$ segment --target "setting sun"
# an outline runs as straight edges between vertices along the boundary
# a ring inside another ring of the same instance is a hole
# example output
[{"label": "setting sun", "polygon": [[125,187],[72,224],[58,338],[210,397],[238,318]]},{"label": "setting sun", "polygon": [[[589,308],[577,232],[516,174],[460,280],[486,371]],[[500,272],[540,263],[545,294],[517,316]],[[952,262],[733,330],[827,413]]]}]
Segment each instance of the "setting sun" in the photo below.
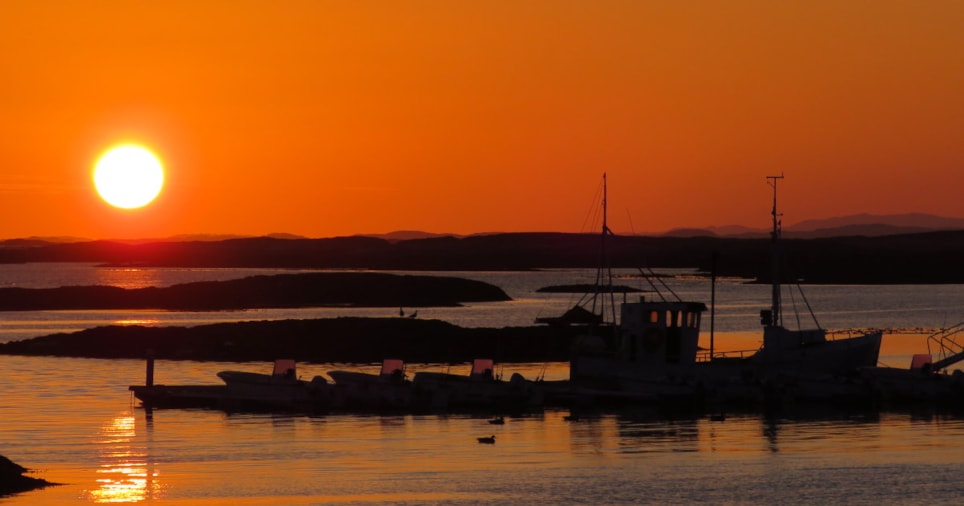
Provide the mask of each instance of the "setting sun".
[{"label": "setting sun", "polygon": [[[0,1],[0,214],[31,217],[4,223],[2,238],[42,237],[137,238],[223,234],[257,236],[279,233],[315,238],[412,231],[464,235],[494,232],[579,232],[602,171],[610,174],[608,227],[621,234],[661,234],[669,231],[767,227],[765,175],[784,173],[792,180],[781,203],[788,227],[809,219],[914,214],[964,219],[964,141],[964,64],[963,1],[938,0],[910,9],[906,1],[850,2],[673,2],[604,0],[600,2],[373,2],[205,2],[124,2],[124,6],[68,0],[52,12],[46,1]],[[95,162],[111,148],[126,144],[149,148],[164,166],[161,193],[141,208],[113,207],[105,189],[94,191],[91,177]]]},{"label": "setting sun", "polygon": [[96,190],[103,200],[112,206],[128,209],[143,207],[155,199],[159,193],[164,183],[164,172],[161,164],[155,155],[145,148],[135,145],[122,145],[109,150],[97,162],[93,177]]}]

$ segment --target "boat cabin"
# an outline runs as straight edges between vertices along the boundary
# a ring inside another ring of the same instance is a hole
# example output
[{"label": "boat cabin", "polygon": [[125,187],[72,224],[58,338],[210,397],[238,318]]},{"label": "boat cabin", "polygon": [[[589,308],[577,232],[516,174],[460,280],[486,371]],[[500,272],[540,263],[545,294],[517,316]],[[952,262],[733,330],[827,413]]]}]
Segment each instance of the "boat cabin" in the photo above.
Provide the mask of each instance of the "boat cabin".
[{"label": "boat cabin", "polygon": [[614,339],[608,342],[597,336],[584,339],[577,344],[570,362],[570,378],[574,380],[604,380],[632,375],[652,376],[662,374],[668,368],[694,365],[697,360],[698,344],[702,314],[707,308],[704,303],[686,302],[647,301],[643,296],[636,302],[622,303],[620,324]]}]

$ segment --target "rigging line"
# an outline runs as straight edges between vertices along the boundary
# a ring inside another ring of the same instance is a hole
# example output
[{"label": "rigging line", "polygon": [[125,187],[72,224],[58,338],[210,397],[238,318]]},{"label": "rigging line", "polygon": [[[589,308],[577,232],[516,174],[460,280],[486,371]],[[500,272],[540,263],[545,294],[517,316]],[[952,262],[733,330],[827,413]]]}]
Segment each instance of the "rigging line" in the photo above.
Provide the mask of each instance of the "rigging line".
[{"label": "rigging line", "polygon": [[637,267],[637,269],[642,277],[642,278],[646,280],[655,293],[658,295],[662,302],[667,302],[667,300],[660,289],[655,283],[653,279],[655,275],[652,276],[645,271],[642,267]]},{"label": "rigging line", "polygon": [[788,287],[787,291],[790,297],[794,315],[797,323],[797,330],[802,330],[802,326],[800,321],[799,312],[797,309],[794,294],[792,289]]},{"label": "rigging line", "polygon": [[[656,278],[666,291],[667,291],[681,303],[682,299],[649,267],[646,267],[646,271],[640,267],[636,267],[641,275],[651,286],[663,302],[668,302],[658,287],[653,283],[652,278]],[[631,229],[632,235],[635,236],[636,234],[631,214],[628,207],[626,210]]]},{"label": "rigging line", "polygon": [[585,233],[599,229],[596,225],[600,221],[601,207],[602,207],[601,202],[603,198],[604,188],[603,184],[600,184],[597,188],[586,214],[580,232]]},{"label": "rigging line", "polygon": [[[606,267],[608,275],[608,283],[607,287],[609,299],[609,308],[611,321],[616,322],[616,302],[613,283],[613,277],[611,263],[607,261],[607,265]],[[605,299],[603,302],[605,308]]]},{"label": "rigging line", "polygon": [[799,282],[796,285],[812,319],[813,319],[814,323],[818,329],[822,329],[812,308]]},{"label": "rigging line", "polygon": [[674,290],[664,281],[662,277],[658,276],[651,268],[647,267],[647,268],[657,279],[660,283],[672,296],[676,298],[677,302],[682,302],[682,300]]},{"label": "rigging line", "polygon": [[[649,280],[653,278],[661,285],[663,289],[671,294],[675,298],[677,302],[681,302],[682,300],[662,278],[649,267],[647,267],[648,274],[644,272],[642,268],[639,269],[643,276]],[[667,300],[663,295],[660,289],[654,285],[651,280],[649,284],[653,285],[654,290],[659,294],[662,301],[667,302]]]}]

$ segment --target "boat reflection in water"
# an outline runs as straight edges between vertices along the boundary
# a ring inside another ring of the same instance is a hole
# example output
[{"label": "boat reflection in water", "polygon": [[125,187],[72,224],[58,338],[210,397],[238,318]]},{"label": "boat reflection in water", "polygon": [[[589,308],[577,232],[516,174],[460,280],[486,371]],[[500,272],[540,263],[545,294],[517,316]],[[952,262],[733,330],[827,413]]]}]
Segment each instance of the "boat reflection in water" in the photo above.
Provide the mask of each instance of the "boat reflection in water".
[{"label": "boat reflection in water", "polygon": [[361,411],[402,411],[411,409],[414,402],[414,395],[412,383],[406,376],[404,361],[399,359],[385,359],[378,374],[338,369],[326,373],[334,380],[335,396],[346,409]]},{"label": "boat reflection in water", "polygon": [[421,404],[433,410],[442,410],[481,409],[493,411],[524,411],[539,408],[543,405],[542,392],[538,385],[528,380],[518,373],[514,373],[507,382],[495,374],[495,362],[491,359],[475,359],[468,376],[434,372],[420,372],[416,374],[413,383],[415,394]]}]

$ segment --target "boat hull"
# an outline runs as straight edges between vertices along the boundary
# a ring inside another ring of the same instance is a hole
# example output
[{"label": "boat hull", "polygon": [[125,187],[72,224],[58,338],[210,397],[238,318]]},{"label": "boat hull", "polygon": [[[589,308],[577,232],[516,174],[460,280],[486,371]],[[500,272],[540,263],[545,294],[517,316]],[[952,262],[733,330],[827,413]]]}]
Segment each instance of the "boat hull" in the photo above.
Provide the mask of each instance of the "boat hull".
[{"label": "boat hull", "polygon": [[279,412],[324,413],[329,411],[332,406],[331,396],[321,392],[306,391],[302,394],[283,396],[254,394],[231,388],[227,385],[154,385],[150,386],[130,386],[129,390],[140,400],[144,408],[155,409],[188,409],[195,408],[220,410],[230,412]]}]

